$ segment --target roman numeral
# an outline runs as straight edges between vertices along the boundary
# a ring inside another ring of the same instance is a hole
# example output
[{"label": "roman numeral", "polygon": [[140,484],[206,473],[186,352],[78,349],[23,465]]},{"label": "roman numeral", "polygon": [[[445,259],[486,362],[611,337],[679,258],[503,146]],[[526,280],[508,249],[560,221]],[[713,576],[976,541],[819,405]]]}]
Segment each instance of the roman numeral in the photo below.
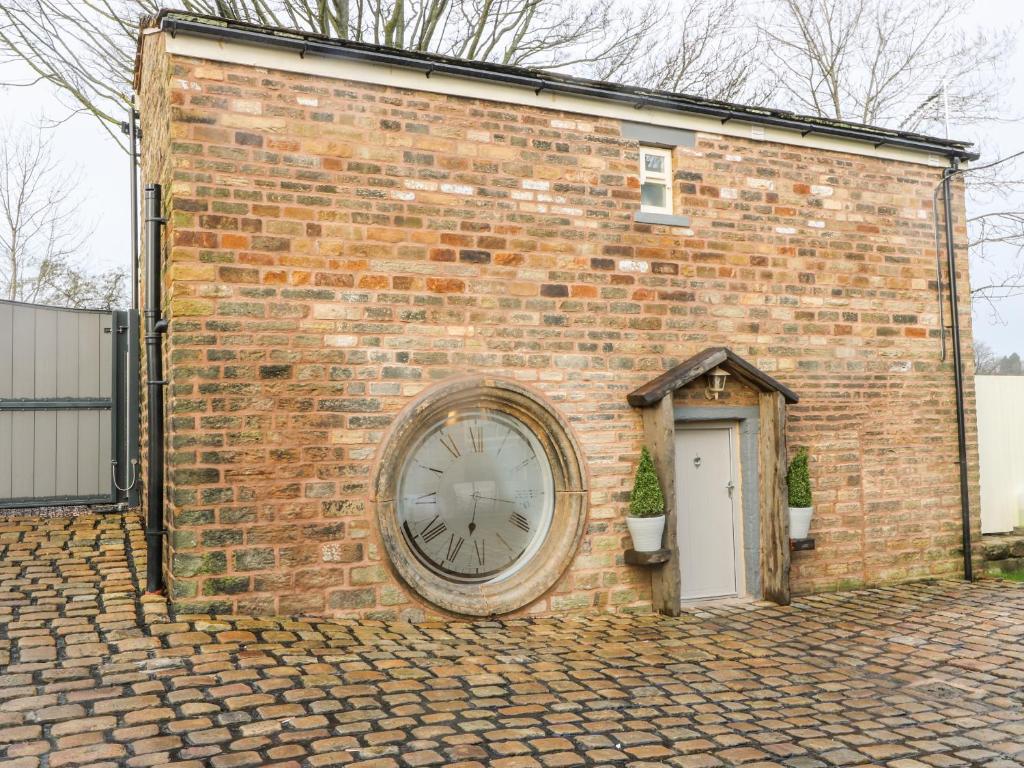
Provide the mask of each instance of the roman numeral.
[{"label": "roman numeral", "polygon": [[454,458],[460,457],[460,452],[453,437],[448,434],[442,433],[440,440],[441,444],[451,453]]},{"label": "roman numeral", "polygon": [[474,540],[474,545],[479,565],[483,566],[485,563],[486,552],[485,551],[486,540]]},{"label": "roman numeral", "polygon": [[448,546],[448,551],[446,560],[453,561],[458,555],[464,542],[464,538],[460,537],[456,542],[454,539],[454,535],[453,533]]},{"label": "roman numeral", "polygon": [[436,504],[437,500],[437,492],[435,491],[417,498],[415,504]]},{"label": "roman numeral", "polygon": [[504,437],[497,451],[496,456],[500,454],[509,436],[512,432],[511,428],[509,428]]},{"label": "roman numeral", "polygon": [[518,464],[514,468],[514,470],[522,469],[528,464],[536,459],[536,455],[531,455],[531,456],[523,460]]},{"label": "roman numeral", "polygon": [[472,444],[473,451],[479,453],[484,451],[484,445],[483,426],[474,427],[470,426],[468,429]]},{"label": "roman numeral", "polygon": [[521,530],[528,533],[530,530],[530,522],[525,516],[518,512],[513,512],[510,518],[511,523]]},{"label": "roman numeral", "polygon": [[434,473],[439,476],[443,475],[443,470],[431,467],[422,464],[418,464],[423,468],[429,471]]},{"label": "roman numeral", "polygon": [[442,520],[438,520],[439,515],[435,515],[420,534],[425,542],[430,542],[447,530],[446,523]]}]

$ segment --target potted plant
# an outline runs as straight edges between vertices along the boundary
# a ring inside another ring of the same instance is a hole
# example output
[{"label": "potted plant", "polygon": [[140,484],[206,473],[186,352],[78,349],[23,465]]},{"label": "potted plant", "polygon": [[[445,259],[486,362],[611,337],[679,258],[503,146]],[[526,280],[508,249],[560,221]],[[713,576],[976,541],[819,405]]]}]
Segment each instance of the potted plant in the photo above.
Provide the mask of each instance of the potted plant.
[{"label": "potted plant", "polygon": [[795,539],[802,539],[807,538],[813,513],[812,498],[808,465],[809,454],[807,447],[800,447],[789,465],[787,475],[790,531],[790,538]]},{"label": "potted plant", "polygon": [[643,447],[630,498],[629,514],[627,524],[633,543],[633,549],[638,552],[652,552],[661,549],[665,523],[665,502],[653,462],[646,447]]}]

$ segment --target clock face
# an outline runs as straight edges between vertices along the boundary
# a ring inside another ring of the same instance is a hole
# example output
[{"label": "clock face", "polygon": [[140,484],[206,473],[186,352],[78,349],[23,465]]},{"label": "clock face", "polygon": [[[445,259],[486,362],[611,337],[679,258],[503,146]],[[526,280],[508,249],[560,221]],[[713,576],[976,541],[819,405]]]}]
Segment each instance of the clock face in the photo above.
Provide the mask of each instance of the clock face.
[{"label": "clock face", "polygon": [[451,413],[426,427],[407,455],[399,479],[396,509],[401,531],[412,550],[426,567],[447,580],[474,583],[498,581],[512,574],[529,561],[543,543],[551,525],[555,499],[551,467],[546,454],[532,431],[520,420],[506,413],[481,409],[468,409]]}]

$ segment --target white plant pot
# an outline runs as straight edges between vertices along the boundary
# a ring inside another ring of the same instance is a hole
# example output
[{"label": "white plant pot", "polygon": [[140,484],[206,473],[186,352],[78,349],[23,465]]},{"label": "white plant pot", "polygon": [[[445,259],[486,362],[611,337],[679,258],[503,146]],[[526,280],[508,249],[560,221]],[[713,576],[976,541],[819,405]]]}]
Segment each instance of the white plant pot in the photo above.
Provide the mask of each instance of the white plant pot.
[{"label": "white plant pot", "polygon": [[808,537],[811,522],[813,514],[813,507],[789,507],[790,539],[804,539]]},{"label": "white plant pot", "polygon": [[638,552],[650,552],[660,550],[662,546],[662,541],[666,519],[664,515],[655,517],[643,518],[627,516],[627,524],[633,543],[633,549]]}]

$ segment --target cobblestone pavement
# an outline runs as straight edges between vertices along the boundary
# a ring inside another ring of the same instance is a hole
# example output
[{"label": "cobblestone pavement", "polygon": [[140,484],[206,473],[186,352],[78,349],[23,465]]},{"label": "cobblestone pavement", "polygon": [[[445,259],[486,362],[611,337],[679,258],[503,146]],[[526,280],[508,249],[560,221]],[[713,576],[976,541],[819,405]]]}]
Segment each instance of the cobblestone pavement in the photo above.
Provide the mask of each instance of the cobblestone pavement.
[{"label": "cobblestone pavement", "polygon": [[1024,765],[1024,586],[994,581],[971,585],[950,582],[802,598],[789,608],[758,604],[692,612],[678,619],[602,614],[569,618],[422,624],[168,615],[162,601],[137,601],[142,536],[134,517],[84,515],[75,519],[0,519],[0,766],[331,766],[553,766],[884,765],[893,766]]}]

